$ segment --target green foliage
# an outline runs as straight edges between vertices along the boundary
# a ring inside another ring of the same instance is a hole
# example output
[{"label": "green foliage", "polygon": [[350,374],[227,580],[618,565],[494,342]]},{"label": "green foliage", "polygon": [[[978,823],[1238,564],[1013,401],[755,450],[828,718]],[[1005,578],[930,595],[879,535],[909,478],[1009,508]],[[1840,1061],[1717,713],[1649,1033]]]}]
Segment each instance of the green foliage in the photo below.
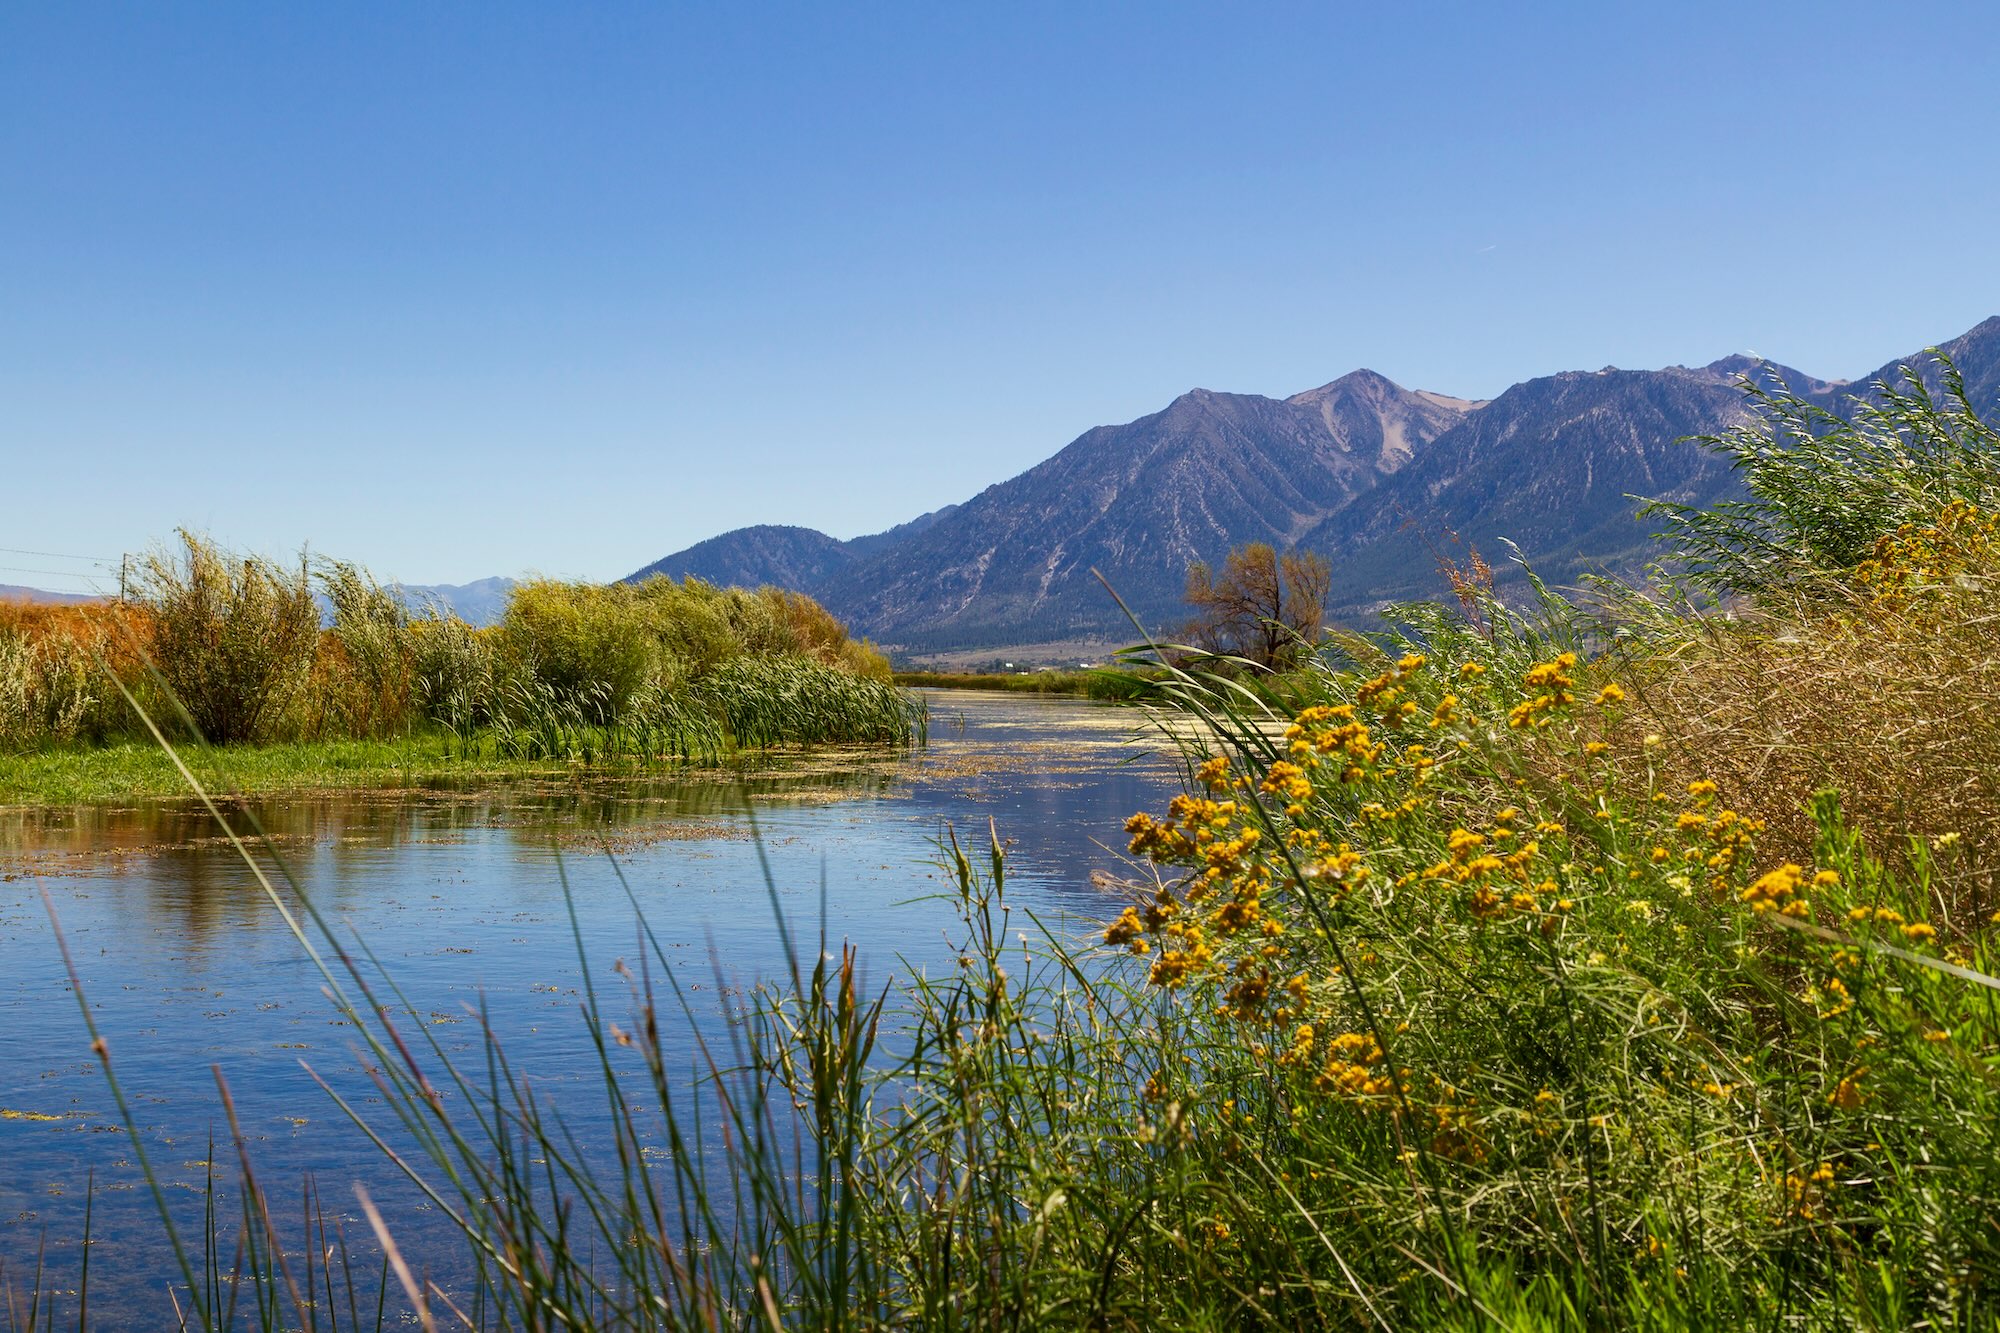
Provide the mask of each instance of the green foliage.
[{"label": "green foliage", "polygon": [[307,678],[318,642],[319,614],[307,569],[287,570],[261,557],[229,555],[205,538],[182,529],[180,551],[157,549],[138,562],[137,594],[153,616],[152,660],[158,677],[198,736],[218,745],[264,739]]},{"label": "green foliage", "polygon": [[925,724],[922,704],[887,682],[866,678],[798,656],[739,657],[700,682],[694,696],[724,722],[736,744],[743,748],[835,742],[907,743],[921,738]]},{"label": "green foliage", "polygon": [[331,610],[331,626],[319,647],[318,666],[323,677],[311,692],[322,716],[314,732],[367,737],[395,735],[410,727],[414,663],[409,611],[399,590],[380,586],[367,572],[348,562],[323,558],[316,572],[320,588]]},{"label": "green foliage", "polygon": [[[516,585],[499,626],[502,650],[538,682],[600,723],[621,712],[647,684],[665,671],[679,670],[684,659],[664,651],[657,628],[669,618],[651,615],[642,595],[626,585],[604,585],[536,580]],[[708,626],[690,627],[690,635],[700,635]]]},{"label": "green foliage", "polygon": [[507,755],[579,758],[670,755],[711,759],[728,747],[763,748],[781,744],[906,743],[921,733],[922,710],[892,686],[880,654],[849,641],[837,622],[809,598],[775,589],[721,589],[691,578],[681,584],[659,575],[635,585],[524,584],[516,589],[498,633],[499,673],[484,711],[497,750]]},{"label": "green foliage", "polygon": [[[141,565],[135,604],[0,614],[0,752],[114,742],[133,733],[118,685],[97,668],[102,659],[142,704],[217,745],[425,736],[462,763],[717,762],[737,747],[832,743],[905,743],[922,735],[923,709],[891,686],[887,661],[808,597],[772,588],[751,591],[655,577],[637,586],[533,581],[516,587],[500,625],[479,630],[434,605],[413,614],[401,593],[348,562],[324,558],[291,571],[264,559],[231,557],[203,538],[183,532],[181,552],[157,552]],[[69,777],[16,766],[0,782],[24,793],[72,789]]]},{"label": "green foliage", "polygon": [[502,664],[498,630],[479,629],[433,605],[424,614],[412,617],[406,627],[406,650],[410,666],[413,708],[427,720],[460,734],[488,725],[495,717],[492,705],[501,690]]},{"label": "green foliage", "polygon": [[2000,501],[2000,433],[1968,400],[1963,378],[1946,356],[1932,349],[1944,396],[1935,396],[1916,369],[1905,366],[1903,384],[1877,383],[1873,397],[1854,400],[1851,418],[1836,415],[1780,385],[1749,385],[1754,421],[1696,442],[1729,457],[1751,495],[1704,510],[1657,501],[1641,512],[1664,519],[1662,537],[1695,581],[1717,592],[1762,595],[1798,589],[1803,582],[1851,569],[1868,556],[1875,542],[1909,520],[1925,520],[1955,499],[1988,509]]}]

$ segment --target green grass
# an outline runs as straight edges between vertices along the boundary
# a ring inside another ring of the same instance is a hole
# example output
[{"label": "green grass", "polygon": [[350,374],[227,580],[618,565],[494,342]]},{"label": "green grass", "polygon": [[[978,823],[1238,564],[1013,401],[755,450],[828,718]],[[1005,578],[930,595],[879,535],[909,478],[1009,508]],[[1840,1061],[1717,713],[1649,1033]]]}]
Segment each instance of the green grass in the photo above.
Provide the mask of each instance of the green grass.
[{"label": "green grass", "polygon": [[[191,767],[218,790],[247,794],[342,788],[373,788],[448,778],[459,780],[563,770],[566,765],[547,759],[510,759],[486,755],[470,761],[447,750],[448,735],[439,733],[388,740],[341,740],[203,749],[191,747],[183,753]],[[128,741],[97,748],[76,748],[0,756],[0,805],[65,805],[188,795],[187,784],[157,744]]]},{"label": "green grass", "polygon": [[[714,766],[779,749],[825,745],[922,745],[929,721],[921,700],[889,684],[798,658],[733,661],[684,694],[650,692],[607,723],[551,689],[523,689],[506,712],[484,725],[424,730],[398,738],[280,742],[222,747],[188,747],[183,754],[198,777],[212,789],[248,795],[318,789],[377,787],[571,771],[580,766],[599,772],[640,772],[685,765]],[[95,746],[82,742],[21,753],[0,753],[0,805],[59,805],[186,795],[187,785],[163,749],[150,741],[123,740]]]}]

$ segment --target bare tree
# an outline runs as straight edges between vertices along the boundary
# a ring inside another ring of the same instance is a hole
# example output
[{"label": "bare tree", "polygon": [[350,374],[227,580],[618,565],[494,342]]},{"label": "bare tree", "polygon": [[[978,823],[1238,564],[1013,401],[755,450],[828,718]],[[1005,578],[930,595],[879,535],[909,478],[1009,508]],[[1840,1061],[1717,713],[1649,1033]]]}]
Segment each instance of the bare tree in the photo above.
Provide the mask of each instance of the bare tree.
[{"label": "bare tree", "polygon": [[1293,549],[1280,554],[1267,543],[1250,543],[1229,552],[1218,575],[1204,561],[1190,565],[1185,599],[1196,614],[1184,632],[1192,645],[1209,653],[1245,658],[1274,671],[1290,666],[1318,640],[1323,625],[1331,571],[1324,555]]}]

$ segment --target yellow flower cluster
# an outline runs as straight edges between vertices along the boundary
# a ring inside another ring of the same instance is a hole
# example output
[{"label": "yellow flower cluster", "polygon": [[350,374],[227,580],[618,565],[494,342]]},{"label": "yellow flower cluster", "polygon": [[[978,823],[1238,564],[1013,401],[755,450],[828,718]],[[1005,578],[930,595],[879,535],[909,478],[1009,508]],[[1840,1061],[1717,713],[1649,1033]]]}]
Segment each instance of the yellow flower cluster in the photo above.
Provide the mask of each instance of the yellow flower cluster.
[{"label": "yellow flower cluster", "polygon": [[1145,936],[1146,928],[1136,907],[1127,906],[1120,915],[1104,932],[1104,943],[1113,946],[1128,946],[1134,954],[1143,954],[1148,951],[1150,946]]},{"label": "yellow flower cluster", "polygon": [[1897,609],[1907,605],[1913,592],[1922,586],[1939,584],[1962,573],[1991,569],[1997,556],[1996,539],[2000,537],[2000,515],[1986,514],[1969,502],[1958,500],[1946,505],[1932,525],[1905,524],[1876,542],[1871,558],[1857,567],[1856,578],[1880,608]]},{"label": "yellow flower cluster", "polygon": [[1509,713],[1509,727],[1519,729],[1546,725],[1549,712],[1570,705],[1573,701],[1571,690],[1575,682],[1569,673],[1577,666],[1578,657],[1574,652],[1565,652],[1553,660],[1535,665],[1523,676],[1522,684],[1531,696],[1513,706]]},{"label": "yellow flower cluster", "polygon": [[1898,912],[1893,909],[1880,907],[1856,906],[1848,911],[1848,919],[1857,925],[1870,924],[1887,926],[1897,929],[1911,943],[1929,943],[1935,940],[1937,932],[1933,926],[1923,922],[1909,922]]},{"label": "yellow flower cluster", "polygon": [[[1591,967],[1645,948],[1682,949],[1699,911],[1809,919],[1816,903],[1845,908],[1840,876],[1794,863],[1757,865],[1759,822],[1725,807],[1715,781],[1689,782],[1683,799],[1639,785],[1652,779],[1584,758],[1608,750],[1583,744],[1605,720],[1575,724],[1573,743],[1550,747],[1547,738],[1570,737],[1580,657],[1565,651],[1515,674],[1409,654],[1370,677],[1349,681],[1346,700],[1299,708],[1283,727],[1276,753],[1263,758],[1246,734],[1242,760],[1194,756],[1188,793],[1174,797],[1163,814],[1136,813],[1126,824],[1132,853],[1179,874],[1170,886],[1123,909],[1103,934],[1106,943],[1146,956],[1148,982],[1236,1028],[1250,1056],[1268,1064],[1294,1119],[1322,1100],[1394,1114],[1411,1148],[1473,1164],[1490,1158],[1495,1127],[1516,1123],[1504,1092],[1491,1112],[1440,1076],[1463,1079],[1487,1096],[1493,1084],[1475,1068],[1424,1070],[1413,1083],[1398,1063],[1393,1026],[1376,1028],[1358,999],[1407,967],[1407,953],[1365,928],[1380,908],[1480,967],[1526,947],[1576,951]],[[1801,967],[1796,982],[1813,1011],[1828,1020],[1853,1010],[1860,971],[1834,976],[1839,964]],[[1673,1088],[1720,1115],[1755,1102],[1755,1088],[1704,1068],[1671,1074]],[[1500,714],[1509,716],[1533,762],[1492,773],[1480,761],[1499,742],[1471,714]],[[1606,1124],[1537,1099],[1527,1129],[1548,1138]],[[1866,921],[1922,943],[1931,927],[1870,909]],[[1626,703],[1625,688],[1595,680],[1582,694],[1604,710]],[[1823,1095],[1843,1110],[1860,1104],[1859,1069]],[[1795,1172],[1810,1196],[1825,1189],[1809,1163]],[[1674,1013],[1664,1007],[1645,1016],[1670,1032]],[[1590,921],[1566,922],[1587,901]],[[1479,940],[1515,940],[1500,950]]]},{"label": "yellow flower cluster", "polygon": [[1781,1224],[1792,1219],[1810,1220],[1824,1207],[1827,1196],[1836,1184],[1836,1173],[1830,1163],[1821,1161],[1809,1173],[1801,1167],[1787,1172],[1775,1180],[1784,1206],[1778,1219]]},{"label": "yellow flower cluster", "polygon": [[1423,870],[1418,878],[1470,887],[1467,907],[1478,920],[1493,920],[1520,914],[1541,915],[1546,909],[1568,910],[1568,901],[1544,903],[1559,891],[1554,879],[1538,879],[1530,869],[1540,853],[1540,843],[1529,839],[1505,854],[1489,848],[1509,843],[1517,836],[1511,825],[1521,815],[1517,809],[1510,807],[1497,813],[1491,836],[1456,827],[1446,841],[1447,858]]},{"label": "yellow flower cluster", "polygon": [[1394,1097],[1395,1083],[1383,1065],[1384,1053],[1375,1037],[1367,1033],[1344,1032],[1331,1039],[1326,1045],[1326,1059],[1314,1081],[1315,1091],[1352,1100],[1367,1106],[1386,1105]]},{"label": "yellow flower cluster", "polygon": [[1788,917],[1803,918],[1810,915],[1810,901],[1797,893],[1804,878],[1802,868],[1796,864],[1787,863],[1761,876],[1740,893],[1740,899],[1759,914],[1774,910]]},{"label": "yellow flower cluster", "polygon": [[1700,779],[1689,784],[1687,791],[1692,800],[1691,805],[1676,816],[1676,830],[1689,838],[1681,854],[1687,861],[1705,866],[1714,876],[1713,887],[1718,896],[1723,894],[1731,874],[1747,853],[1756,835],[1764,831],[1764,822],[1745,817],[1730,809],[1715,809],[1719,788],[1712,780]]},{"label": "yellow flower cluster", "polygon": [[1430,1110],[1434,1123],[1434,1132],[1428,1144],[1430,1151],[1438,1156],[1474,1164],[1485,1161],[1490,1154],[1490,1148],[1479,1130],[1475,1099],[1466,1096],[1457,1089],[1434,1078]]},{"label": "yellow flower cluster", "polygon": [[1293,804],[1301,804],[1312,797],[1312,786],[1304,771],[1298,764],[1280,760],[1271,765],[1259,785],[1259,790],[1267,795],[1281,796]]},{"label": "yellow flower cluster", "polygon": [[1166,990],[1178,989],[1192,976],[1204,970],[1214,959],[1213,947],[1200,927],[1176,920],[1168,923],[1162,933],[1169,939],[1149,971],[1149,982]]},{"label": "yellow flower cluster", "polygon": [[1405,683],[1425,665],[1426,660],[1421,654],[1410,653],[1398,660],[1393,667],[1361,685],[1356,692],[1356,705],[1378,712],[1385,721],[1392,725],[1406,721],[1420,711],[1420,705],[1406,697]]},{"label": "yellow flower cluster", "polygon": [[1292,765],[1314,770],[1326,761],[1339,762],[1341,782],[1354,783],[1369,777],[1386,752],[1386,747],[1373,739],[1369,725],[1356,719],[1354,705],[1325,706],[1321,704],[1302,711],[1286,729],[1284,736]]}]

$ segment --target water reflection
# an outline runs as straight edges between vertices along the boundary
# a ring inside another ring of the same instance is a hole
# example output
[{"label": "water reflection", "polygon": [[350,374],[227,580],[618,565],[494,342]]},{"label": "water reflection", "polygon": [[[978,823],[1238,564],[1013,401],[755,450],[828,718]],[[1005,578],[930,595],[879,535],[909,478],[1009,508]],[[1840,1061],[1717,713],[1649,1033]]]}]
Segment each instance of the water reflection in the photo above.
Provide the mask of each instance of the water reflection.
[{"label": "water reflection", "polygon": [[[1082,930],[1103,911],[1089,872],[1108,865],[1124,816],[1164,800],[1175,770],[1133,738],[1140,714],[1075,701],[943,693],[933,697],[932,748],[908,757],[829,751],[749,774],[706,773],[611,781],[572,777],[467,789],[450,784],[252,802],[237,813],[262,825],[305,891],[342,933],[365,937],[403,988],[418,1021],[459,1055],[477,1045],[469,1009],[484,1004],[507,1036],[510,1056],[553,1089],[588,1068],[575,1021],[578,971],[558,870],[569,877],[586,955],[595,970],[635,953],[634,896],[696,994],[775,972],[778,956],[760,853],[770,860],[782,909],[809,924],[825,906],[828,934],[860,943],[872,976],[942,962],[952,921],[932,859],[948,825],[982,839],[989,817],[1014,844],[1011,895],[1049,921]],[[54,1263],[75,1252],[86,1170],[100,1172],[96,1224],[109,1281],[92,1310],[126,1311],[133,1327],[156,1327],[165,1258],[69,992],[40,897],[47,890],[175,1200],[196,1209],[218,1115],[211,1065],[225,1070],[264,1175],[278,1181],[312,1170],[337,1208],[356,1177],[389,1200],[399,1191],[299,1064],[366,1098],[358,1062],[306,962],[242,864],[197,805],[175,802],[55,811],[0,811],[0,1155],[0,1259],[17,1275],[46,1230]]]}]

